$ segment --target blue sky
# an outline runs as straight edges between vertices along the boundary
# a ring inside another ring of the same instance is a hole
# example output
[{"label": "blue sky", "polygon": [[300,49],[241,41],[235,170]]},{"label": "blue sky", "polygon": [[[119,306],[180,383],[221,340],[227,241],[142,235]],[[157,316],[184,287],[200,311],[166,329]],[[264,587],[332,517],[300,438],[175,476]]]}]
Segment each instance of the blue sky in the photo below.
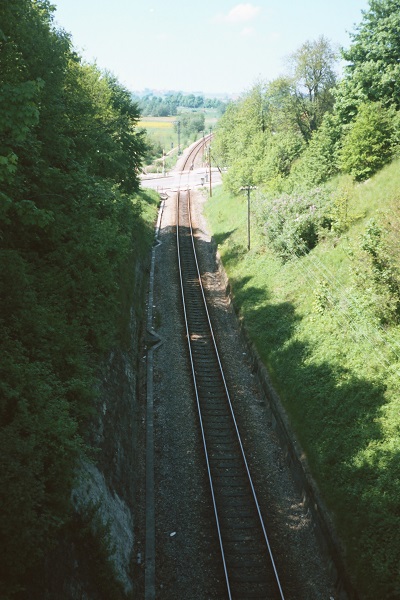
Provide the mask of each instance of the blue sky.
[{"label": "blue sky", "polygon": [[323,35],[336,45],[348,47],[350,41],[349,34],[362,19],[362,10],[368,9],[368,0],[255,0],[251,2],[238,2],[226,0],[204,0],[200,2],[153,0],[52,0],[57,8],[55,15],[56,24],[71,33],[74,45],[82,56],[90,62],[96,61],[100,68],[110,70],[131,90],[155,89],[228,93],[240,93],[248,89],[258,80],[272,80],[286,71],[286,58],[308,40],[314,40]]}]

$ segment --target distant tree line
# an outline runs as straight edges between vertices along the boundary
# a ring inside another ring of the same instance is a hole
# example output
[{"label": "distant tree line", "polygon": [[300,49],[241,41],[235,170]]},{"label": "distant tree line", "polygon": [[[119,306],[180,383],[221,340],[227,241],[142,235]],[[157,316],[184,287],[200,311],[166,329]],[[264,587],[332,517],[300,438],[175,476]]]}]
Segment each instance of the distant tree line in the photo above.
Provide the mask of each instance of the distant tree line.
[{"label": "distant tree line", "polygon": [[191,109],[217,109],[222,115],[226,107],[226,103],[218,99],[205,98],[204,96],[200,95],[197,96],[193,94],[185,95],[181,93],[175,94],[169,94],[164,97],[156,96],[151,94],[141,97],[133,95],[132,98],[137,104],[142,115],[145,116],[154,116],[161,117],[177,115],[179,107]]}]

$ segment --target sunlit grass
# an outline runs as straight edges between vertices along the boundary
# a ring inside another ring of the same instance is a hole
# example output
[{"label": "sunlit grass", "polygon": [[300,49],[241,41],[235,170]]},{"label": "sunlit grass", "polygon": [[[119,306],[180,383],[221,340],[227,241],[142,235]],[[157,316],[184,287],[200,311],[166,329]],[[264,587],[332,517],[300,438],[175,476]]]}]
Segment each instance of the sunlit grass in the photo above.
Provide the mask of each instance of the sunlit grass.
[{"label": "sunlit grass", "polygon": [[[281,397],[293,427],[305,451],[326,503],[333,512],[339,533],[346,547],[348,564],[364,597],[370,599],[400,597],[400,541],[397,534],[400,524],[399,502],[400,490],[400,327],[394,323],[382,327],[368,309],[369,300],[368,281],[364,289],[357,284],[357,272],[364,267],[360,238],[370,218],[392,212],[393,205],[400,202],[400,165],[398,161],[387,167],[366,183],[354,185],[345,177],[336,179],[333,185],[346,187],[349,195],[349,210],[358,217],[341,237],[328,237],[306,256],[283,264],[268,248],[265,238],[253,218],[251,229],[251,251],[247,251],[247,203],[245,197],[232,198],[219,188],[207,204],[206,213],[231,283],[236,305]],[[321,294],[325,296],[325,308],[321,309]]]}]

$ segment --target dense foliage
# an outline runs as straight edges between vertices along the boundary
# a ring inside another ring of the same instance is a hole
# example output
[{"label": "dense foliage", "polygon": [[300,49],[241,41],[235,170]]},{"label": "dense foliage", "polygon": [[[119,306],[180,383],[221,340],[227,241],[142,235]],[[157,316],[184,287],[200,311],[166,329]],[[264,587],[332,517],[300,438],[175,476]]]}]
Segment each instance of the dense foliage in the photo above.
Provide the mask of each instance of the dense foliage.
[{"label": "dense foliage", "polygon": [[362,20],[352,35],[352,43],[349,49],[343,51],[343,57],[348,63],[346,70],[346,75],[339,87],[337,102],[337,109],[342,120],[348,122],[354,118],[361,103],[382,101],[385,106],[394,105],[396,109],[400,109],[400,67],[399,63],[400,47],[399,29],[400,25],[400,0],[369,0],[369,10],[364,12]]},{"label": "dense foliage", "polygon": [[206,108],[217,109],[221,115],[225,109],[226,103],[221,100],[214,98],[206,98],[203,96],[197,96],[193,94],[169,93],[164,96],[157,96],[150,94],[140,97],[133,94],[132,99],[137,103],[141,112],[145,116],[156,116],[160,117],[171,116],[177,116],[179,108],[198,109]]},{"label": "dense foliage", "polygon": [[335,71],[336,55],[328,41],[322,38],[314,42],[305,42],[291,58],[289,74],[264,84],[258,84],[238,101],[230,106],[221,119],[213,150],[219,157],[219,164],[224,164],[230,168],[225,184],[236,194],[242,185],[258,185],[269,193],[292,192],[295,188],[308,189],[325,181],[335,173],[348,171],[358,182],[367,179],[393,158],[399,150],[400,130],[400,100],[398,80],[400,5],[398,0],[371,0],[369,10],[364,12],[362,21],[353,34],[351,48],[342,51],[343,58],[348,62],[343,79],[336,84]]},{"label": "dense foliage", "polygon": [[[399,528],[400,437],[399,400],[400,337],[399,166],[400,118],[399,57],[400,0],[371,0],[352,36],[350,48],[341,52],[347,63],[341,82],[334,82],[335,54],[323,38],[314,43],[306,42],[291,58],[291,73],[272,82],[260,83],[236,102],[229,105],[218,126],[212,151],[228,169],[224,179],[224,193],[213,195],[210,214],[216,238],[221,240],[220,253],[228,270],[235,301],[279,391],[345,544],[347,562],[361,598],[400,598],[400,545],[396,533]],[[246,206],[241,186],[258,186],[251,196],[252,250],[246,253]]]},{"label": "dense foliage", "polygon": [[256,204],[257,221],[264,232],[271,246],[280,258],[287,260],[300,257],[315,247],[326,229],[330,229],[332,225],[332,216],[333,198],[324,189],[316,188],[310,192],[296,195],[283,194],[275,198],[270,198],[259,195]]},{"label": "dense foliage", "polygon": [[190,143],[196,140],[199,133],[205,130],[205,118],[203,113],[199,112],[184,112],[179,115],[179,118],[174,124],[175,131],[178,131],[181,136],[181,140]]},{"label": "dense foliage", "polygon": [[128,93],[113,76],[81,61],[71,46],[69,35],[53,27],[51,4],[46,0],[14,0],[0,4],[0,356],[0,535],[1,539],[0,594],[1,598],[22,597],[33,581],[42,582],[43,560],[58,530],[68,518],[70,492],[76,460],[85,452],[85,428],[95,403],[95,368],[104,352],[119,339],[121,343],[132,296],[131,285],[120,280],[139,253],[145,228],[141,215],[138,174],[144,149],[143,140],[136,127],[140,112]]}]

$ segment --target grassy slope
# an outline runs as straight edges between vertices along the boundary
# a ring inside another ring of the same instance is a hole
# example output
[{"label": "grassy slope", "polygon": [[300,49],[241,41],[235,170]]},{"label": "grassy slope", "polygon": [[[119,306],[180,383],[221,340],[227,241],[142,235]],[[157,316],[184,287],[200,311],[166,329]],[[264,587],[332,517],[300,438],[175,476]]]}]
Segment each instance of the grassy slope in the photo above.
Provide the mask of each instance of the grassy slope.
[{"label": "grassy slope", "polygon": [[328,506],[334,514],[338,531],[346,547],[348,565],[355,578],[357,587],[365,598],[400,598],[400,540],[398,534],[400,522],[400,450],[399,435],[400,413],[400,327],[382,330],[368,313],[368,292],[356,284],[355,272],[363,265],[360,237],[368,220],[379,211],[387,209],[400,200],[400,171],[398,162],[385,169],[366,184],[355,187],[342,179],[334,184],[350,186],[349,214],[359,215],[345,236],[324,240],[307,256],[282,264],[270,251],[256,224],[252,225],[252,249],[247,253],[246,198],[231,198],[220,188],[207,205],[207,216],[232,286],[236,304],[245,320],[246,326],[268,368]]}]

